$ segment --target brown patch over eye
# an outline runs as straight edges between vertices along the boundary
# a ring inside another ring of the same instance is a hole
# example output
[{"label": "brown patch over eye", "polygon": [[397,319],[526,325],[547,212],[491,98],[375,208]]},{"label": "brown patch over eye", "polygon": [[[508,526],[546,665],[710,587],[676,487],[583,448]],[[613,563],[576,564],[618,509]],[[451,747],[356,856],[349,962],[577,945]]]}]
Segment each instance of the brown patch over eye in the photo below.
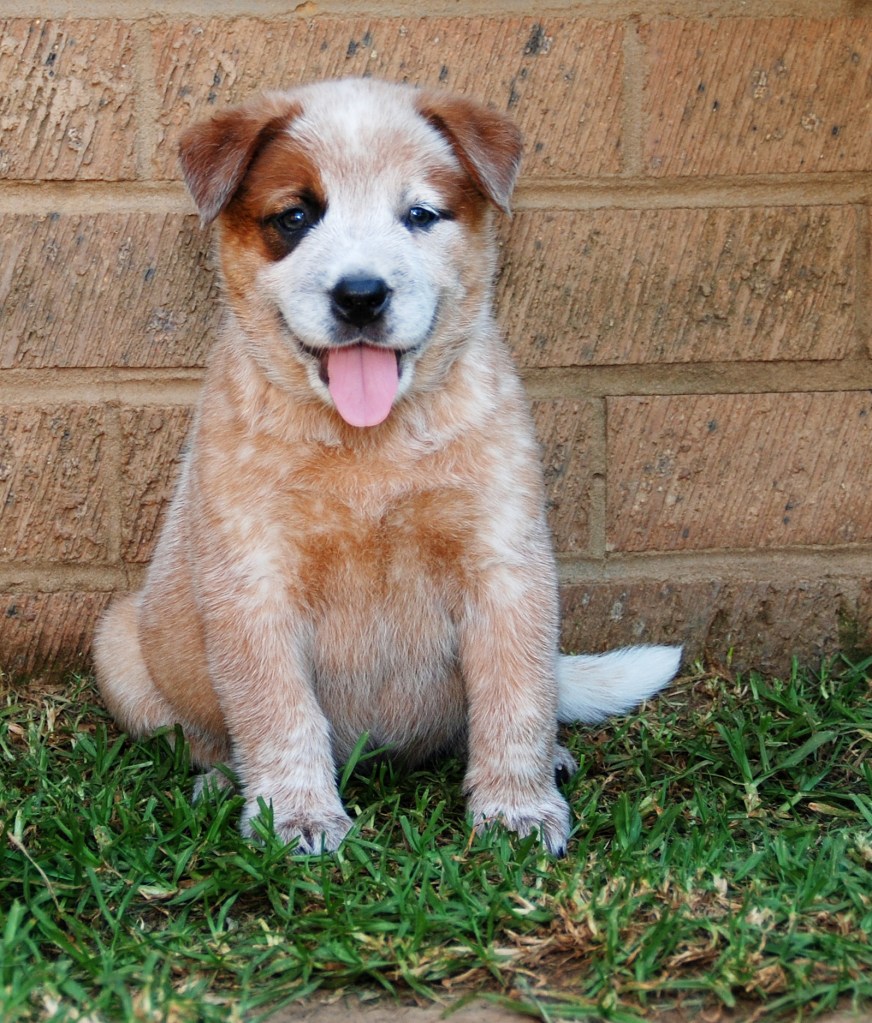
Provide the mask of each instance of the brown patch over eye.
[{"label": "brown patch over eye", "polygon": [[318,169],[307,153],[293,140],[286,136],[273,139],[256,158],[238,191],[224,213],[224,226],[241,240],[260,251],[265,258],[274,261],[284,258],[321,218],[326,208],[326,199]]}]

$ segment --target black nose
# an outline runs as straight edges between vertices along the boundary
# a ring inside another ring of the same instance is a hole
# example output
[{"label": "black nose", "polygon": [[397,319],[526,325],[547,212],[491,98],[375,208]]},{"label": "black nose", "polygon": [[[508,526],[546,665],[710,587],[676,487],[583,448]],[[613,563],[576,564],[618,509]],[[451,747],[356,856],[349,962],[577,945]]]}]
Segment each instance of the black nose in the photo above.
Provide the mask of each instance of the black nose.
[{"label": "black nose", "polygon": [[331,292],[331,299],[334,312],[341,319],[357,327],[362,327],[371,323],[379,317],[387,306],[392,291],[383,279],[362,277],[345,277],[339,280]]}]

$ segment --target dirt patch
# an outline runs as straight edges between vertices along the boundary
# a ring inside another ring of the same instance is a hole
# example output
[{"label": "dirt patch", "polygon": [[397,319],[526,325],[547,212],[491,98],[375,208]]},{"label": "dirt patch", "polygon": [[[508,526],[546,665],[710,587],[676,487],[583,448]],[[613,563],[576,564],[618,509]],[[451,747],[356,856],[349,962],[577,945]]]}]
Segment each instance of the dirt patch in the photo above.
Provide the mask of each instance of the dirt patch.
[{"label": "dirt patch", "polygon": [[[331,1001],[292,1005],[269,1017],[269,1023],[346,1023],[350,1020],[362,1023],[437,1023],[443,1019],[452,1023],[508,1023],[530,1017],[501,1006],[476,1001],[453,1011],[450,1005],[443,1006],[435,1005],[425,1007],[405,1006],[380,997],[368,1003],[353,996],[343,996]],[[702,1017],[696,1015],[689,1017],[675,1011],[653,1016],[653,1023],[685,1023],[690,1019],[703,1019],[710,1023],[749,1023],[760,1018],[760,1006],[750,1006],[736,1012],[714,1009]],[[872,1023],[872,1011],[853,1013],[847,1009],[820,1017],[815,1023]]]},{"label": "dirt patch", "polygon": [[450,1006],[435,1005],[426,1007],[403,1006],[391,1001],[382,999],[366,1002],[352,996],[344,996],[335,1001],[318,1004],[309,1003],[289,1006],[268,1019],[270,1023],[346,1023],[350,1020],[362,1023],[436,1023],[444,1018],[454,1023],[502,1023],[507,1020],[522,1018],[510,1010],[486,1003],[478,1002],[466,1005],[452,1012]]}]

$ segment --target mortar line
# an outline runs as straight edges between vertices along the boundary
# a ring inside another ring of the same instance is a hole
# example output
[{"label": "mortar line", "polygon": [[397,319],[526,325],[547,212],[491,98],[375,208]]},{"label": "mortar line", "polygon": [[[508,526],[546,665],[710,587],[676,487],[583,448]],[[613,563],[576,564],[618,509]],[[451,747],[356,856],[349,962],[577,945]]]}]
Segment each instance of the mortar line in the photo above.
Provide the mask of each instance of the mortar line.
[{"label": "mortar line", "polygon": [[592,558],[600,560],[606,558],[607,484],[608,463],[607,402],[603,396],[591,402],[594,410],[593,416],[596,434],[588,450],[590,469],[589,533],[588,542],[589,554]]},{"label": "mortar line", "polygon": [[868,577],[872,572],[872,545],[866,544],[853,547],[790,547],[761,550],[731,549],[627,553],[612,552],[603,561],[577,555],[558,554],[558,569],[560,582],[566,585],[595,582],[675,580],[683,583],[718,578],[745,580],[763,579],[776,575],[804,579]]},{"label": "mortar line", "polygon": [[[627,395],[765,394],[774,393],[836,393],[872,390],[872,360],[862,355],[858,358],[799,363],[791,361],[604,366],[588,366],[521,369],[521,375],[530,400],[600,398]],[[47,367],[42,369],[0,369],[0,381],[4,404],[32,404],[52,402],[137,404],[142,405],[193,405],[198,398],[205,369],[152,369],[68,368]]]},{"label": "mortar line", "polygon": [[716,394],[831,393],[872,390],[872,360],[849,359],[799,363],[787,360],[768,363],[751,362],[569,367],[521,370],[522,380],[531,399],[635,395],[644,396]]},{"label": "mortar line", "polygon": [[[564,585],[619,582],[629,585],[652,581],[679,581],[683,584],[717,578],[739,581],[764,581],[778,575],[795,579],[868,579],[872,574],[872,544],[853,547],[818,547],[773,548],[762,551],[727,549],[718,550],[621,554],[614,553],[602,560],[576,555],[558,555],[559,582]],[[39,562],[25,563],[0,563],[0,592],[14,594],[80,591],[104,592],[138,587],[148,567],[139,563],[80,565]]]},{"label": "mortar line", "polygon": [[828,175],[820,174],[804,176],[800,174],[735,176],[698,178],[648,178],[644,176],[551,181],[539,178],[521,179],[513,201],[516,210],[555,209],[584,210],[603,208],[632,209],[736,208],[768,206],[846,205],[872,202],[872,172],[856,171]]},{"label": "mortar line", "polygon": [[48,367],[44,369],[16,369],[0,371],[4,403],[8,405],[53,402],[140,404],[190,405],[195,402],[199,393],[204,371],[200,369],[187,371],[171,370],[122,370],[83,368],[63,368]]},{"label": "mortar line", "polygon": [[[798,174],[716,178],[658,179],[639,177],[610,177],[558,181],[540,178],[522,178],[512,202],[516,211],[620,209],[664,209],[773,207],[872,204],[872,173],[863,171],[804,177]],[[53,212],[84,214],[123,212],[183,213],[194,215],[192,203],[180,181],[144,180],[133,182],[20,182],[0,181],[0,213],[23,215]]]},{"label": "mortar line", "polygon": [[856,282],[855,307],[855,323],[857,335],[857,357],[868,361],[872,356],[872,206],[858,205],[855,209],[855,214],[858,218],[855,260]]},{"label": "mortar line", "polygon": [[[135,14],[131,15],[129,0],[82,0],[76,6],[75,19],[122,18],[128,21],[144,20],[150,17],[269,17],[279,21],[311,16],[313,4],[300,0],[290,6],[285,0],[169,0],[138,5]],[[688,19],[752,17],[746,0],[647,0],[646,16]],[[768,0],[764,17],[819,18],[866,18],[872,14],[867,6],[860,10],[854,0]],[[537,8],[536,17],[573,15],[584,19],[623,20],[639,13],[638,0],[550,0],[544,6]],[[379,17],[409,17],[409,5],[401,0],[319,0],[316,9],[320,16],[354,16],[369,14]],[[463,9],[473,16],[517,16],[531,14],[527,0],[467,0]],[[42,0],[39,17],[55,19],[70,17],[71,7],[69,0]],[[1,0],[0,17],[33,17],[33,5],[25,0]],[[457,6],[450,0],[430,0],[427,11],[431,17],[457,16]]]},{"label": "mortar line", "polygon": [[159,110],[154,91],[155,78],[150,33],[148,22],[137,21],[132,26],[131,30],[134,41],[136,57],[134,64],[135,89],[134,108],[137,119],[136,135],[137,149],[137,165],[138,175],[141,180],[151,180],[156,146],[154,131],[158,120]]},{"label": "mortar line", "polygon": [[25,565],[0,564],[0,592],[11,595],[41,593],[59,593],[75,591],[88,592],[111,592],[136,587],[144,576],[146,565],[118,564],[114,565],[104,564],[90,565],[39,563],[29,563]]},{"label": "mortar line", "polygon": [[646,49],[640,37],[636,18],[631,17],[624,23],[623,56],[624,62],[623,85],[623,122],[622,126],[623,166],[622,177],[633,178],[643,175],[643,140],[645,127],[643,123],[643,102],[646,71]]},{"label": "mortar line", "polygon": [[114,565],[120,563],[122,544],[122,510],[121,506],[122,476],[122,454],[120,412],[118,403],[113,401],[103,403],[106,430],[105,441],[105,463],[101,467],[100,476],[107,505],[107,560]]},{"label": "mortar line", "polygon": [[23,215],[43,214],[48,211],[81,215],[91,214],[140,212],[164,214],[169,213],[194,214],[193,207],[181,183],[158,181],[141,181],[121,183],[57,182],[22,183],[5,181],[0,183],[0,213]]}]

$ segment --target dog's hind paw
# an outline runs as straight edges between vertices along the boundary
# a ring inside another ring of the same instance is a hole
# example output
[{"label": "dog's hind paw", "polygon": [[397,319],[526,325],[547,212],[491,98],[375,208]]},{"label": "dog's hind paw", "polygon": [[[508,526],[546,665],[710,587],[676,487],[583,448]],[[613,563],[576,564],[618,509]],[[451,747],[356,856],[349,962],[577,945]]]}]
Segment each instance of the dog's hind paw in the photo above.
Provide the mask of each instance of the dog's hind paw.
[{"label": "dog's hind paw", "polygon": [[570,827],[570,813],[568,805],[559,792],[555,790],[527,803],[502,804],[496,800],[480,802],[473,796],[470,801],[474,828],[478,833],[500,824],[522,837],[537,832],[540,840],[550,854],[560,857],[565,855]]},{"label": "dog's hind paw", "polygon": [[208,796],[215,796],[224,791],[235,787],[235,783],[232,777],[228,774],[227,770],[220,767],[214,767],[196,777],[192,791],[192,802],[196,803]]},{"label": "dog's hind paw", "polygon": [[563,784],[569,781],[578,769],[578,764],[576,760],[567,748],[560,744],[555,744],[553,763],[556,784]]}]

